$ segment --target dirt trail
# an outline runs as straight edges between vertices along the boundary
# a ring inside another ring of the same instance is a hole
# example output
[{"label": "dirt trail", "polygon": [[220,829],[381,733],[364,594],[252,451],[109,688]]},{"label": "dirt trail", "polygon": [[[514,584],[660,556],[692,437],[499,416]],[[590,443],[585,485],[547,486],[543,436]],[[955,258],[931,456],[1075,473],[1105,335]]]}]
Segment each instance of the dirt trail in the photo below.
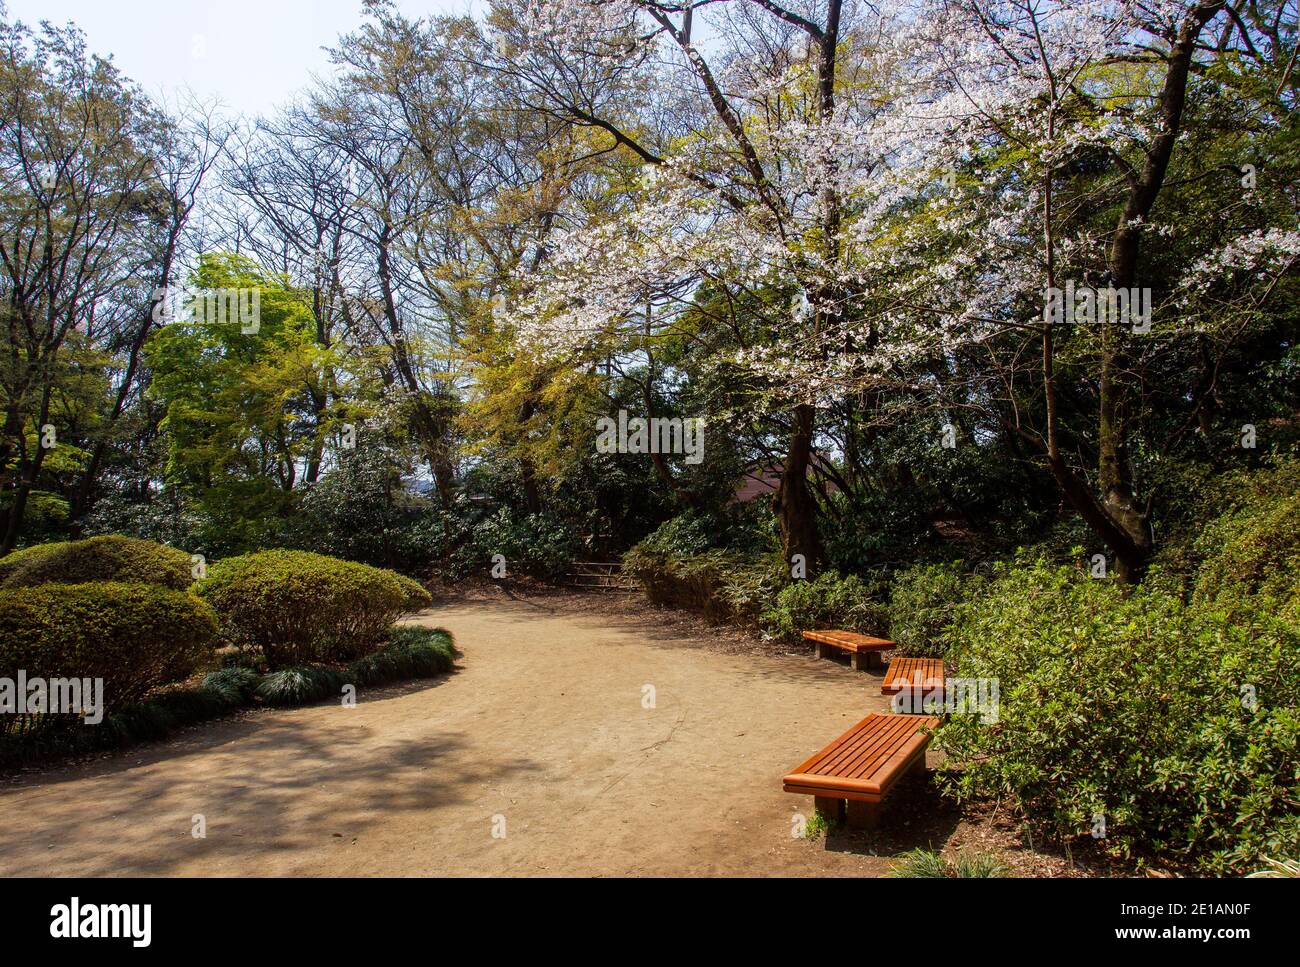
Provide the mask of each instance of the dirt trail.
[{"label": "dirt trail", "polygon": [[[170,742],[136,748],[86,765],[54,769],[0,788],[0,875],[566,875],[870,875],[883,873],[887,862],[871,854],[884,841],[844,835],[827,843],[791,838],[792,816],[812,803],[781,791],[780,776],[868,711],[885,709],[877,677],[808,657],[725,654],[671,628],[595,614],[574,614],[527,602],[473,601],[433,609],[417,620],[451,629],[464,655],[457,672],[440,680],[363,693],[354,710],[332,704],[287,711],[265,711],[196,728]],[[897,833],[911,823],[906,795],[890,821]],[[206,820],[206,839],[190,835],[196,813]],[[642,707],[645,685],[654,686],[654,709]],[[494,817],[504,817],[505,838],[494,838]],[[611,613],[628,605],[611,597]]]}]

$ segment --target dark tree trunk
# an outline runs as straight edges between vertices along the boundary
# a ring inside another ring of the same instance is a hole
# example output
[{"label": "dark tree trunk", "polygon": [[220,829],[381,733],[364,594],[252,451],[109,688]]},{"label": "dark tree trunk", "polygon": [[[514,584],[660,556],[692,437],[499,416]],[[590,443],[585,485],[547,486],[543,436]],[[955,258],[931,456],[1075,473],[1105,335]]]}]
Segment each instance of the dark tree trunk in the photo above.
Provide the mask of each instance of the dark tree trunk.
[{"label": "dark tree trunk", "polygon": [[811,405],[801,404],[793,410],[794,423],[782,475],[777,492],[773,498],[773,509],[778,519],[786,561],[791,563],[795,554],[803,555],[810,573],[824,562],[825,554],[818,531],[816,501],[808,482],[815,423],[815,410]]}]

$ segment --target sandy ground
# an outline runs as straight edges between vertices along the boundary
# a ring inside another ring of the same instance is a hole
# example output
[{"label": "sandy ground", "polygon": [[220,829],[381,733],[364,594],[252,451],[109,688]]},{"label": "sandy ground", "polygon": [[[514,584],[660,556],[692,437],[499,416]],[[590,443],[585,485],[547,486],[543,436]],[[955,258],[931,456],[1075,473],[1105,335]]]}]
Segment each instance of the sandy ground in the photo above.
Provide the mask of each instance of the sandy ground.
[{"label": "sandy ground", "polygon": [[[194,728],[173,740],[19,778],[0,788],[0,875],[879,875],[888,869],[887,855],[914,845],[944,845],[958,821],[922,779],[899,791],[880,832],[835,834],[819,842],[791,836],[797,814],[809,815],[811,799],[781,792],[781,775],[869,711],[886,709],[877,673],[862,673],[806,655],[731,653],[671,624],[617,618],[622,596],[610,595],[608,605],[577,613],[534,601],[464,600],[433,609],[416,620],[452,630],[464,655],[453,674],[434,681],[364,692],[352,710],[331,704],[286,711],[267,710]],[[197,814],[206,820],[206,839],[191,835]],[[653,686],[653,708],[645,707],[646,686]]]}]

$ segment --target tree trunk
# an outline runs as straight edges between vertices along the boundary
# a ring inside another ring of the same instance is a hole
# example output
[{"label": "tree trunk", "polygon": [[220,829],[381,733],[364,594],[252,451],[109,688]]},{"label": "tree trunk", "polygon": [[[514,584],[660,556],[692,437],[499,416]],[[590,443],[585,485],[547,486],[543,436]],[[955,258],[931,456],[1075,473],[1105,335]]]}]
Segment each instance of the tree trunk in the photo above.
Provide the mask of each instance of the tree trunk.
[{"label": "tree trunk", "polygon": [[802,555],[810,573],[824,562],[825,554],[817,528],[817,508],[815,499],[808,484],[808,473],[811,462],[816,410],[811,405],[801,404],[794,409],[794,425],[779,487],[773,499],[773,510],[778,519],[786,562],[792,564],[794,555]]}]

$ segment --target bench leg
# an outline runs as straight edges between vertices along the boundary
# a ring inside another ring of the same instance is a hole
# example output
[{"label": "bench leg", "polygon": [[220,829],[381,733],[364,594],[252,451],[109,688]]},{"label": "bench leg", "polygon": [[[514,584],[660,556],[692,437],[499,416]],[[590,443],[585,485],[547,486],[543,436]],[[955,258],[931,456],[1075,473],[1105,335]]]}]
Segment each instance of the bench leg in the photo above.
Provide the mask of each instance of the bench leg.
[{"label": "bench leg", "polygon": [[822,659],[826,657],[827,653],[827,646],[821,642],[814,642],[815,650],[815,657],[818,659]]},{"label": "bench leg", "polygon": [[847,804],[847,824],[853,828],[871,830],[878,826],[880,818],[881,804],[854,800],[849,800]]},{"label": "bench leg", "polygon": [[882,655],[879,651],[871,651],[867,653],[867,669],[882,670],[886,667]]},{"label": "bench leg", "polygon": [[844,819],[845,805],[845,800],[827,797],[815,796],[814,801],[814,810],[822,815],[830,822],[834,824],[842,823]]},{"label": "bench leg", "polygon": [[851,667],[857,671],[862,671],[870,667],[870,662],[869,655],[872,653],[866,653],[859,651],[851,652]]}]

